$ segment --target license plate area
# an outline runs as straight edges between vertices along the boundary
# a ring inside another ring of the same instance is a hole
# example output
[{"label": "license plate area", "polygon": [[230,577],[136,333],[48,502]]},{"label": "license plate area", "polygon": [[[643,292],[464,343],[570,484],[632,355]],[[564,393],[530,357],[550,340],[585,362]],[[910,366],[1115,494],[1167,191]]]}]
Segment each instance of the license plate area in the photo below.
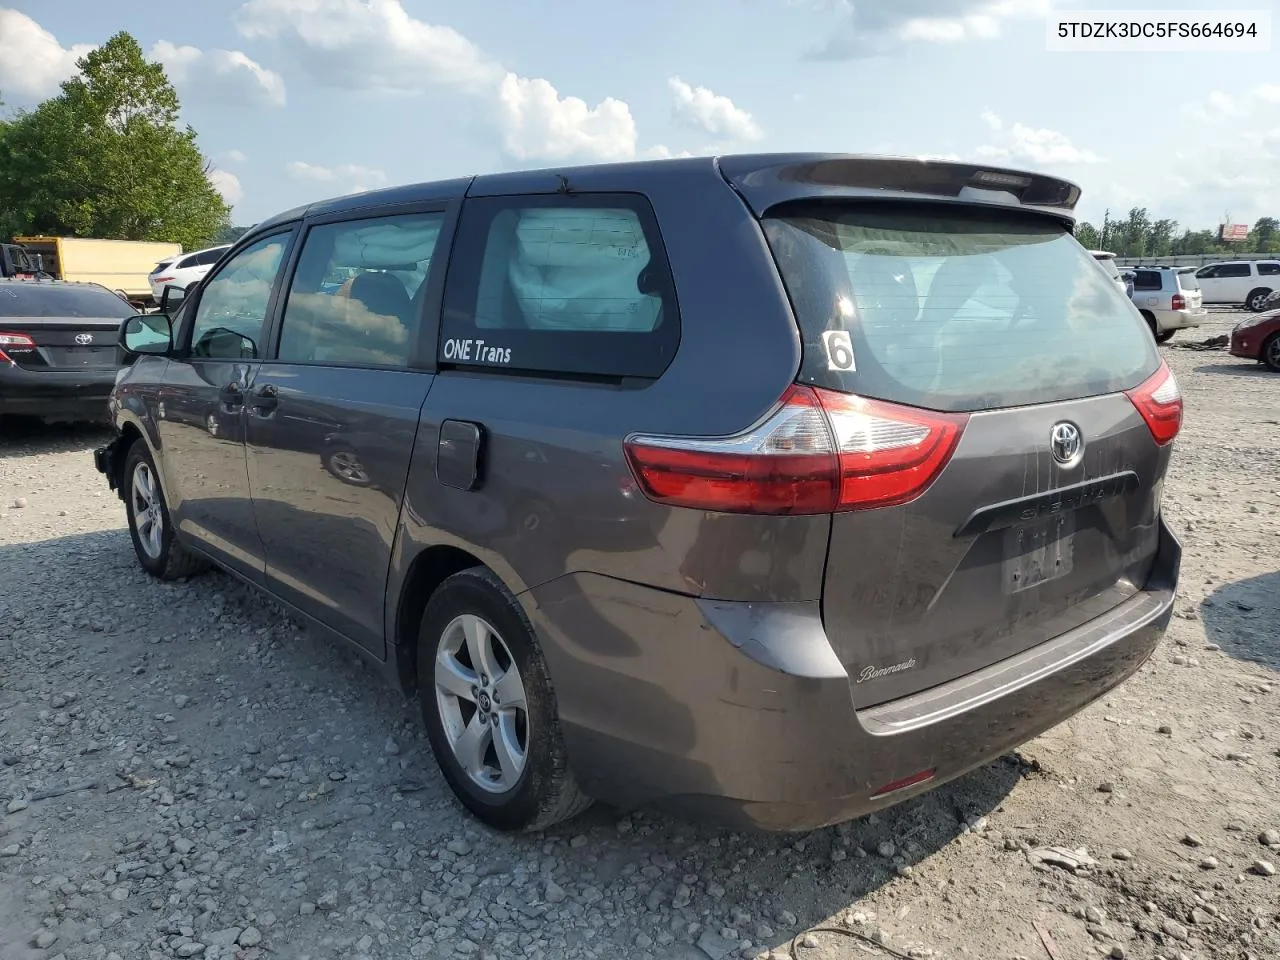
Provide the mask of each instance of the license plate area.
[{"label": "license plate area", "polygon": [[1048,518],[1007,528],[1004,535],[1003,585],[1006,592],[1015,594],[1069,574],[1073,567],[1073,544],[1075,529],[1075,512],[1067,512]]}]

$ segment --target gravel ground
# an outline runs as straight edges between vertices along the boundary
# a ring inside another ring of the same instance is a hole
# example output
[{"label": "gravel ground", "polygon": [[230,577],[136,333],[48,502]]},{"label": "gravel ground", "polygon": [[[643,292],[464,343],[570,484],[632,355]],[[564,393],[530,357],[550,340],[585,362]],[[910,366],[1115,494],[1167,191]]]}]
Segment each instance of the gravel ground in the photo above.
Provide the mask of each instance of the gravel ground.
[{"label": "gravel ground", "polygon": [[626,817],[598,808],[572,824],[533,838],[493,835],[462,814],[436,772],[415,711],[348,653],[302,631],[271,604],[218,573],[168,587],[149,580],[135,565],[120,506],[93,469],[89,452],[103,435],[90,429],[50,428],[0,437],[0,957],[11,960],[174,958],[710,958],[791,954],[811,960],[904,955],[919,958],[1275,958],[1280,950],[1280,793],[1280,456],[1280,378],[1219,352],[1178,347],[1227,330],[1239,314],[1222,313],[1198,333],[1181,333],[1162,351],[1180,377],[1188,409],[1164,503],[1186,549],[1180,598],[1168,637],[1143,671],[1111,696],[1003,761],[884,815],[798,837],[746,836],[639,812]]}]

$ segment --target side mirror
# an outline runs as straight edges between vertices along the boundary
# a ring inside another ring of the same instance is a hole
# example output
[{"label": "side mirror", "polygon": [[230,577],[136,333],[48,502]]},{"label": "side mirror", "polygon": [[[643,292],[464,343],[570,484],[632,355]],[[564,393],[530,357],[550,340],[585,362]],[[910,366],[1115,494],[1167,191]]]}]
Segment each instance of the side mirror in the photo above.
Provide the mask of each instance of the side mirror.
[{"label": "side mirror", "polygon": [[136,315],[125,320],[121,327],[118,344],[127,354],[164,356],[169,354],[172,348],[172,330],[169,317],[163,313]]},{"label": "side mirror", "polygon": [[167,284],[162,293],[158,311],[173,317],[177,310],[190,296],[197,284],[192,283],[182,287]]}]

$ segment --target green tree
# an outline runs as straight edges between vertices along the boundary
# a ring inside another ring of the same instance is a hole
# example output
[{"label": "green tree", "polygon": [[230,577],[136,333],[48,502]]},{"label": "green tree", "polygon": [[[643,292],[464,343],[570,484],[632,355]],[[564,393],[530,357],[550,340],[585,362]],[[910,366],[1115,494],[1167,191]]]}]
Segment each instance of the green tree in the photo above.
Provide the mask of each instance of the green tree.
[{"label": "green tree", "polygon": [[250,229],[249,227],[228,225],[222,228],[213,239],[215,244],[233,244],[238,240]]},{"label": "green tree", "polygon": [[1280,221],[1272,217],[1263,217],[1258,219],[1250,233],[1249,241],[1251,249],[1257,252],[1264,253],[1277,252],[1280,248]]},{"label": "green tree", "polygon": [[1174,234],[1178,226],[1177,222],[1171,219],[1159,219],[1150,225],[1148,236],[1148,255],[1155,257],[1169,256],[1172,251]]},{"label": "green tree", "polygon": [[1075,235],[1080,244],[1087,249],[1100,249],[1101,238],[1098,229],[1090,223],[1081,221],[1075,226]]},{"label": "green tree", "polygon": [[121,239],[180,242],[187,250],[207,244],[229,223],[229,209],[208,178],[209,164],[199,150],[194,129],[178,127],[179,101],[160,64],[147,62],[136,40],[123,31],[78,61],[79,74],[63,83],[61,94],[12,119],[0,140],[0,211],[9,212],[23,232]]}]

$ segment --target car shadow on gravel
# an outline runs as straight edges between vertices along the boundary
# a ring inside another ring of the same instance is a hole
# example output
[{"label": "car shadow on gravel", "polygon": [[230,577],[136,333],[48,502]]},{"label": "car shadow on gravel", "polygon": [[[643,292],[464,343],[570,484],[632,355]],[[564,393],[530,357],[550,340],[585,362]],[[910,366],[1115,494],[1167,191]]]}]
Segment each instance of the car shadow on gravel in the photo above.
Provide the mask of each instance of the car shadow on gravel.
[{"label": "car shadow on gravel", "polygon": [[106,442],[110,436],[110,427],[103,423],[66,423],[46,424],[30,418],[0,417],[0,460],[51,454],[81,450],[88,451]]},{"label": "car shadow on gravel", "polygon": [[[110,676],[115,703],[147,704],[142,715],[170,709],[168,695],[180,690],[192,699],[171,729],[200,744],[193,767],[216,766],[225,773],[247,742],[265,745],[248,759],[262,762],[240,785],[259,805],[250,829],[264,837],[277,830],[328,851],[358,831],[390,846],[406,820],[417,844],[438,852],[453,838],[470,836],[503,862],[535,861],[554,849],[557,881],[575,898],[652,904],[643,915],[689,908],[707,914],[708,947],[719,948],[718,934],[739,916],[738,936],[765,947],[784,946],[798,929],[830,920],[967,834],[979,833],[998,850],[1002,839],[985,824],[1021,779],[1038,776],[1039,767],[1014,753],[899,806],[846,824],[801,834],[735,832],[642,809],[628,814],[600,806],[543,834],[499,836],[478,826],[448,795],[412,706],[361,665],[357,656],[311,631],[301,636],[275,605],[227,576],[215,572],[181,584],[157,585],[137,568],[126,531],[117,529],[0,547],[0,582],[14,584],[9,630],[0,623],[0,655],[38,628],[42,638],[25,666],[58,687],[57,664],[75,662],[78,670]],[[301,804],[256,782],[268,765],[315,754],[314,740],[341,761],[342,779],[326,802],[340,812],[325,829],[303,828]],[[663,956],[702,957],[697,947],[676,941]],[[637,868],[653,880],[636,899]],[[369,803],[361,820],[353,820],[356,800]],[[393,733],[400,745],[390,753],[380,746]],[[35,695],[14,692],[11,708]],[[399,794],[410,799],[398,804],[380,799]],[[64,611],[60,604],[73,595],[77,601]]]},{"label": "car shadow on gravel", "polygon": [[1275,670],[1280,670],[1280,572],[1274,572],[1222,585],[1201,603],[1201,614],[1209,640],[1217,644],[1230,656]]},{"label": "car shadow on gravel", "polygon": [[1243,359],[1230,361],[1202,364],[1194,368],[1194,372],[1204,374],[1263,379],[1278,376],[1263,365]]}]

